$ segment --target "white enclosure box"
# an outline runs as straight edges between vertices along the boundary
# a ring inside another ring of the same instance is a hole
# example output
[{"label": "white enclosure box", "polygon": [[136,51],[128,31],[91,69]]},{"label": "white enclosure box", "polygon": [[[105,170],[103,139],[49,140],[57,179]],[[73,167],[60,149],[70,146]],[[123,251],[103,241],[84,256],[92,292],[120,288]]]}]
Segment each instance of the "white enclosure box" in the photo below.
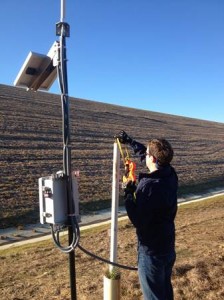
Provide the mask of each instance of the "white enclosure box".
[{"label": "white enclosure box", "polygon": [[44,224],[48,223],[49,224],[56,224],[61,225],[67,223],[67,194],[66,181],[65,177],[59,177],[49,176],[47,177],[39,178],[39,196],[40,218],[40,223]]}]

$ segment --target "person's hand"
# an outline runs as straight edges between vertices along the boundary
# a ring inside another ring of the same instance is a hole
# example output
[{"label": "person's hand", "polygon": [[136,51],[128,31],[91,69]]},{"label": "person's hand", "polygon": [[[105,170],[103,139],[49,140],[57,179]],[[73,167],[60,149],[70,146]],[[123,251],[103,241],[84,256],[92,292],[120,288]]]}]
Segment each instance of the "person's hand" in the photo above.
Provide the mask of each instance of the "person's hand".
[{"label": "person's hand", "polygon": [[147,148],[142,144],[131,138],[126,132],[122,130],[118,134],[114,136],[115,138],[119,139],[120,143],[125,144],[129,144],[132,148],[133,149],[135,154],[137,154],[140,158],[141,162],[142,161],[145,159],[146,155],[146,150]]},{"label": "person's hand", "polygon": [[125,144],[131,144],[133,140],[132,139],[126,132],[122,130],[123,131],[120,131],[116,136],[115,134],[115,138],[118,138],[120,142],[120,143]]}]

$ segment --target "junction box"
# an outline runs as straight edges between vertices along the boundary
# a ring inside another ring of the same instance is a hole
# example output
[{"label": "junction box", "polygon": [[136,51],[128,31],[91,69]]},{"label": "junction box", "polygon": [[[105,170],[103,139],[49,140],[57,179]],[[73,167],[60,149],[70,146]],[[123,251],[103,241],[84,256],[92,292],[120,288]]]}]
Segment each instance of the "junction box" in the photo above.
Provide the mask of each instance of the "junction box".
[{"label": "junction box", "polygon": [[[68,209],[67,204],[68,206],[67,195],[67,178],[63,172],[60,171],[55,174],[50,176],[39,178],[39,197],[40,219],[40,224],[47,224],[62,225],[67,224],[68,216]],[[75,210],[75,214],[78,222],[80,222],[79,209],[79,196],[77,178],[76,176],[72,176],[72,186],[73,198]]]}]

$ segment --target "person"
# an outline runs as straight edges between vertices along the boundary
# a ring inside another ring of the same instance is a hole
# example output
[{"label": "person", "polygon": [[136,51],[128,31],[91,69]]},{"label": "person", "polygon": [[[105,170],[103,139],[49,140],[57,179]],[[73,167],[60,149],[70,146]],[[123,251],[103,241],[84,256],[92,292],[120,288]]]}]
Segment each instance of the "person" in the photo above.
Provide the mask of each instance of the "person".
[{"label": "person", "polygon": [[125,205],[128,216],[130,220],[136,229],[138,241],[138,272],[141,289],[145,300],[170,300],[174,299],[171,279],[172,269],[174,265],[176,257],[175,248],[175,224],[174,222],[177,211],[177,200],[178,178],[174,168],[170,164],[173,157],[173,149],[169,142],[165,139],[153,139],[149,141],[147,147],[132,139],[125,131],[121,131],[117,136],[122,144],[129,144],[133,149],[135,153],[140,154],[141,160],[145,159],[147,168],[149,169],[149,173],[144,174],[140,172],[137,187],[134,182],[129,182],[125,189]]}]

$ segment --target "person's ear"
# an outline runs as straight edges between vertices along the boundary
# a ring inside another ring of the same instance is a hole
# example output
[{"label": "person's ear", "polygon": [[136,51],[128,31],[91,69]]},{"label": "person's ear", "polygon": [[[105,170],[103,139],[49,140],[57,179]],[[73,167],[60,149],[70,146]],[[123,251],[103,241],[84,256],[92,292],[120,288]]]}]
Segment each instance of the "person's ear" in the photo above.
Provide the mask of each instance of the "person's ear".
[{"label": "person's ear", "polygon": [[157,160],[153,155],[152,157],[152,162],[155,163],[157,162]]}]

